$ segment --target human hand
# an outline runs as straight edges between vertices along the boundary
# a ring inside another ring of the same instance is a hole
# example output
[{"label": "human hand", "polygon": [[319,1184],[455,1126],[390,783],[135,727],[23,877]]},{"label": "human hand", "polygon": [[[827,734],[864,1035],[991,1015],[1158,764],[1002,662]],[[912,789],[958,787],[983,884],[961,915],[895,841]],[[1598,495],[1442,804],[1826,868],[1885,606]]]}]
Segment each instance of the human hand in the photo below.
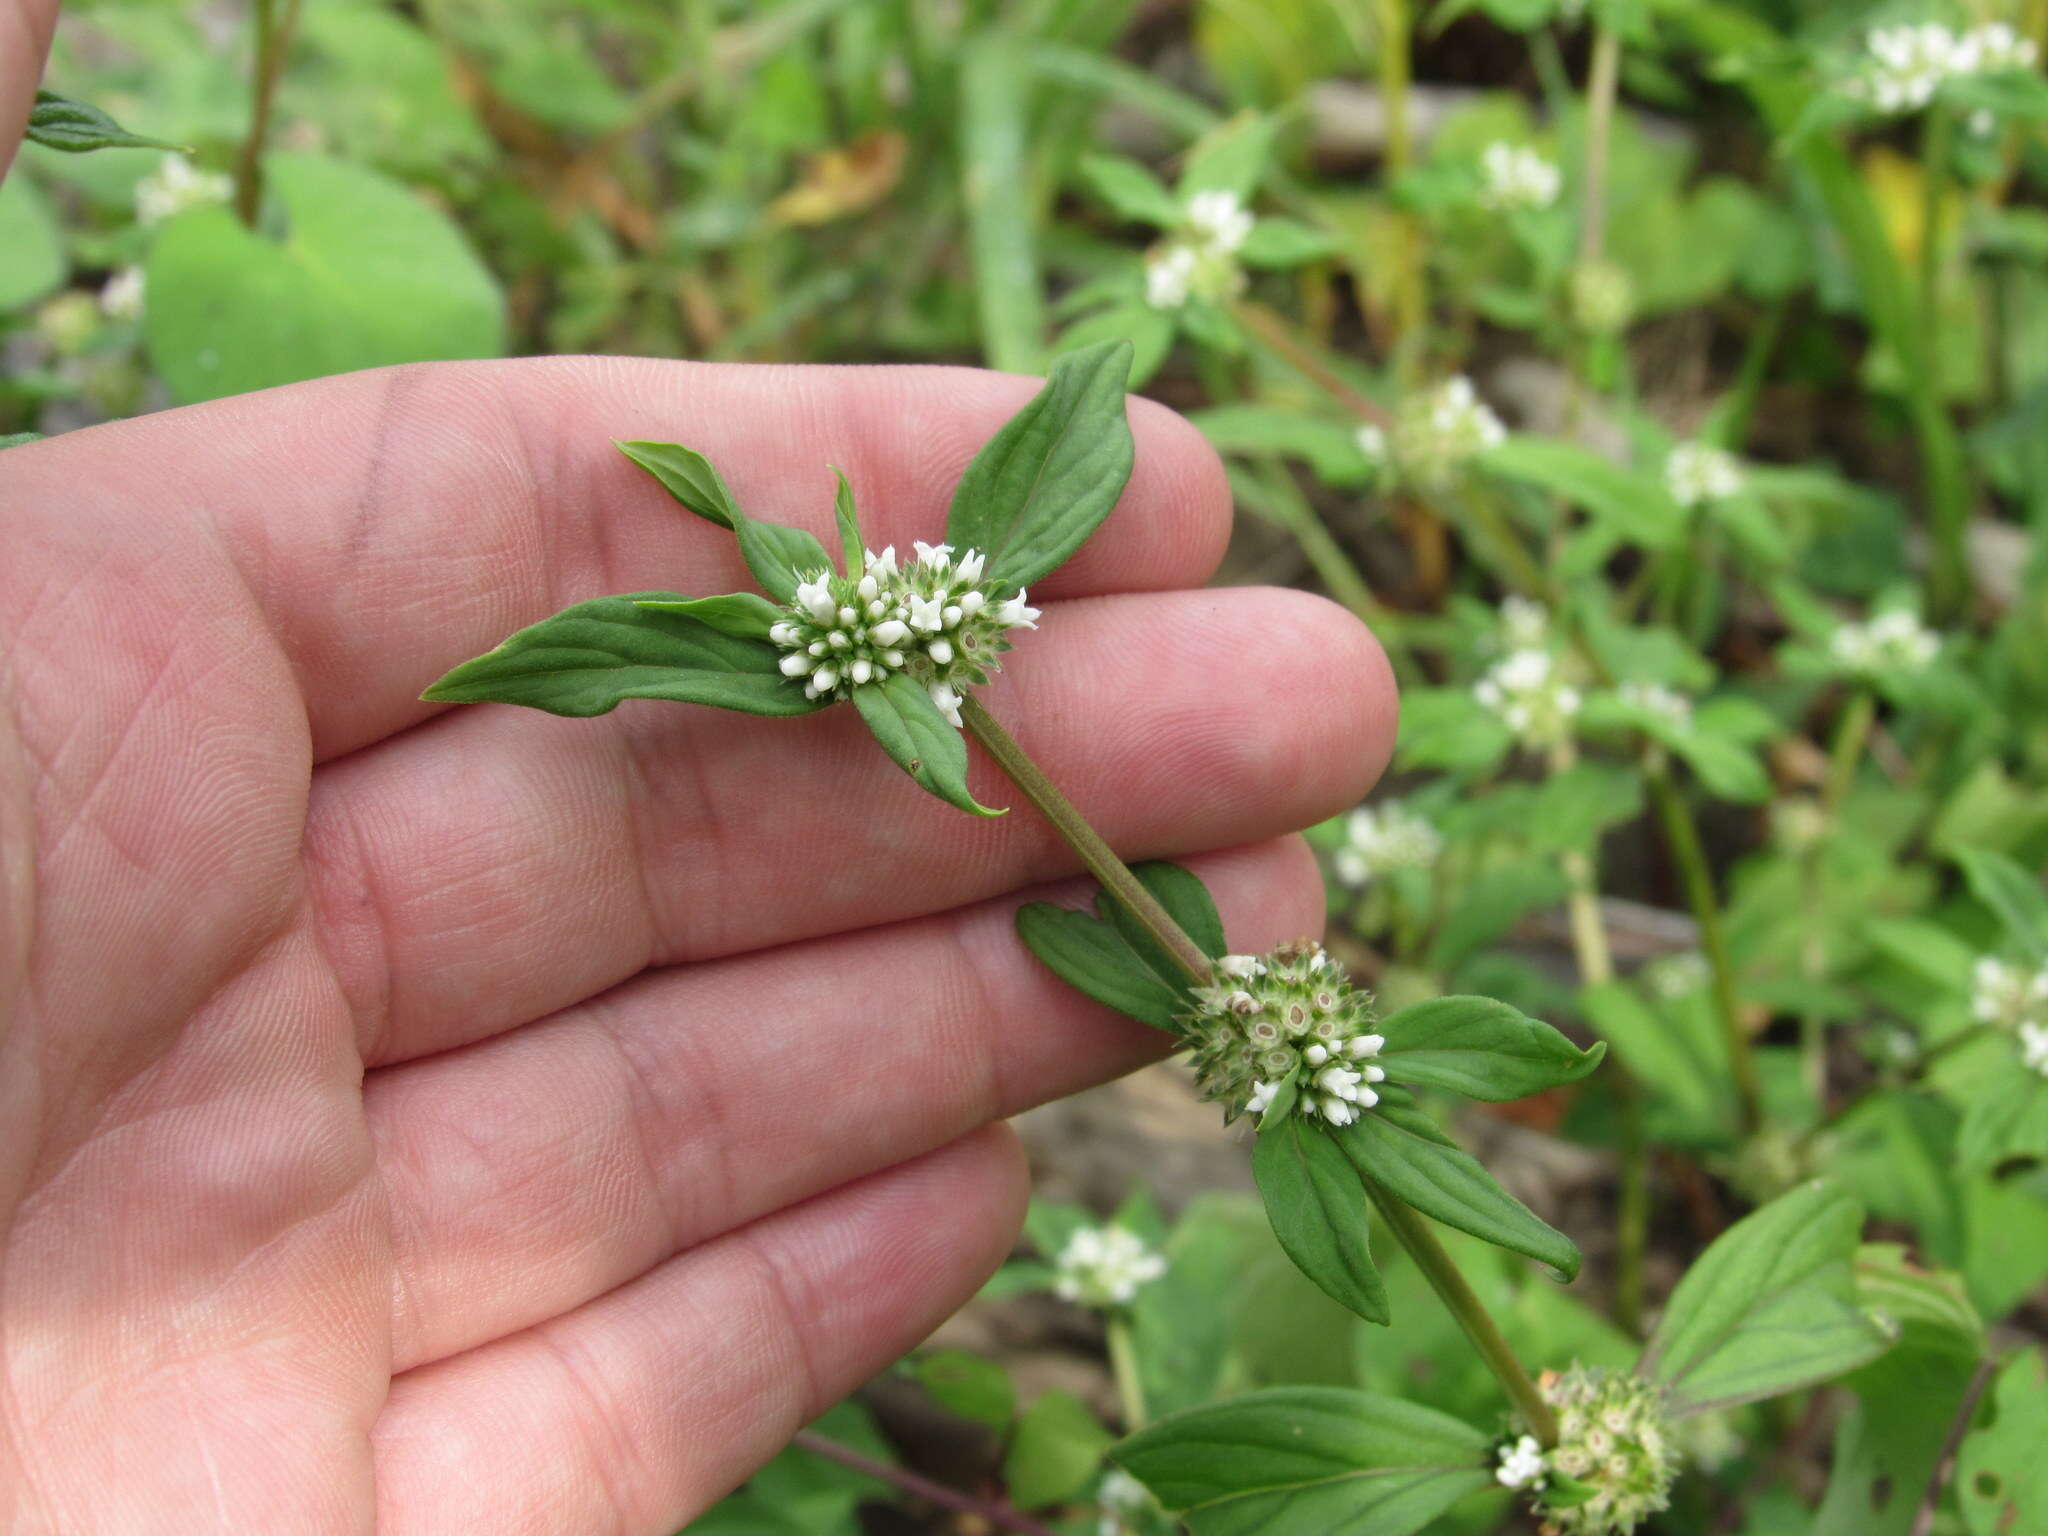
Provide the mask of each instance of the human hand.
[{"label": "human hand", "polygon": [[[825,529],[834,462],[856,485],[877,541],[931,536],[961,466],[1034,384],[969,370],[722,367],[609,358],[427,366],[334,379],[86,430],[0,456],[0,1524],[17,1531],[672,1531],[965,1300],[1011,1244],[1026,1186],[1006,1115],[1136,1066],[1166,1042],[1065,990],[1013,937],[1009,915],[1027,888],[1072,870],[1067,850],[1026,806],[992,823],[960,815],[909,785],[848,709],[777,721],[640,701],[593,721],[487,706],[440,710],[415,696],[446,668],[574,599],[641,588],[723,591],[748,585],[729,536],[682,512],[607,439],[678,438],[708,451],[759,515]],[[1210,575],[1228,527],[1226,487],[1200,438],[1163,409],[1133,401],[1138,468],[1116,514],[1042,592],[1048,614],[986,699],[1124,854],[1192,857],[1246,950],[1321,927],[1321,883],[1299,842],[1270,838],[1355,802],[1386,756],[1392,684],[1368,636],[1330,604],[1286,590],[1182,591]],[[975,764],[981,799],[1014,802],[987,763]]]}]

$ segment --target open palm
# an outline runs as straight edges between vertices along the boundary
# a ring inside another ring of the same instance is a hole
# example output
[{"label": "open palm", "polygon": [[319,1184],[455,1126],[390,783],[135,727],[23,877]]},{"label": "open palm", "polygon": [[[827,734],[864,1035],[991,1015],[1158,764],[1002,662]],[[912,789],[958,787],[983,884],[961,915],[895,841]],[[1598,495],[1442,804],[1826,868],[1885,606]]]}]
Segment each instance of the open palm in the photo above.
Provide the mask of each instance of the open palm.
[{"label": "open palm", "polygon": [[[1072,867],[1032,812],[977,822],[912,787],[844,709],[786,722],[642,701],[588,722],[493,706],[435,709],[416,695],[447,667],[571,601],[618,590],[746,587],[730,538],[681,512],[606,439],[676,438],[710,452],[751,510],[824,531],[835,462],[856,485],[877,539],[933,538],[959,468],[1034,385],[972,370],[755,368],[565,359],[423,366],[301,385],[5,450],[0,469],[0,1526],[19,1531],[667,1531],[681,1524],[967,1297],[1012,1241],[1025,1183],[1003,1116],[1144,1061],[1161,1039],[1081,1001],[1039,970],[1008,929],[1019,893]],[[1355,800],[1385,757],[1392,689],[1370,638],[1329,604],[1278,590],[1191,591],[1217,560],[1229,518],[1221,473],[1189,427],[1136,402],[1137,474],[1102,533],[1043,589],[1049,612],[988,702],[1127,854],[1197,857],[1241,948],[1319,927],[1321,889],[1299,844],[1267,840]],[[975,793],[993,805],[1015,798],[979,763]]]}]

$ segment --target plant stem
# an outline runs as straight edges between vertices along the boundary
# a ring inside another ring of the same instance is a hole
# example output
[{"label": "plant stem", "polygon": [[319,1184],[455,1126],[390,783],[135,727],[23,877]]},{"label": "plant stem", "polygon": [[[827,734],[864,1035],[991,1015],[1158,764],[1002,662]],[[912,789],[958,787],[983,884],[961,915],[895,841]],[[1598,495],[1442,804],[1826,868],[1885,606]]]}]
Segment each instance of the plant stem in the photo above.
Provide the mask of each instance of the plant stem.
[{"label": "plant stem", "polygon": [[[1411,95],[1411,20],[1408,0],[1380,0],[1377,8],[1379,87],[1387,124],[1382,178],[1390,185],[1406,172],[1413,156],[1408,107]],[[1393,369],[1397,387],[1405,391],[1414,381],[1422,357],[1428,305],[1425,259],[1420,229],[1412,214],[1399,215],[1393,254],[1396,264]]]},{"label": "plant stem", "polygon": [[1586,89],[1586,140],[1583,172],[1579,256],[1582,263],[1599,259],[1604,237],[1606,181],[1612,120],[1616,101],[1621,48],[1619,34],[1610,26],[1602,24],[1596,30]]},{"label": "plant stem", "polygon": [[1265,305],[1240,299],[1231,305],[1232,316],[1282,359],[1330,396],[1337,404],[1363,421],[1386,427],[1392,423],[1390,412],[1349,385],[1312,345],[1298,338],[1283,317]]},{"label": "plant stem", "polygon": [[1130,1319],[1119,1311],[1109,1314],[1107,1326],[1108,1351],[1119,1398],[1126,1434],[1133,1434],[1145,1427],[1149,1420]]},{"label": "plant stem", "polygon": [[1050,1529],[1005,1505],[977,1498],[897,1466],[877,1460],[809,1430],[802,1430],[792,1439],[794,1444],[813,1454],[888,1483],[913,1496],[965,1515],[976,1517],[995,1528],[1022,1536],[1056,1536]]},{"label": "plant stem", "polygon": [[960,703],[964,725],[1014,784],[1049,821],[1107,893],[1122,904],[1195,985],[1205,985],[1211,980],[1211,961],[1065,797],[970,692]]},{"label": "plant stem", "polygon": [[254,0],[255,47],[252,68],[252,102],[249,126],[239,150],[235,172],[234,205],[243,225],[254,228],[260,208],[262,189],[262,157],[267,140],[276,87],[298,16],[298,0],[287,0],[282,16],[278,10],[278,0]]},{"label": "plant stem", "polygon": [[1859,687],[1838,723],[1823,791],[1822,807],[1830,823],[1838,812],[1852,784],[1875,721],[1876,705],[1874,694],[1866,687]]},{"label": "plant stem", "polygon": [[1431,1285],[1501,1385],[1532,1434],[1546,1450],[1557,1445],[1558,1428],[1555,1416],[1473,1289],[1425,1220],[1400,1200],[1366,1177],[1362,1183],[1375,1209]]},{"label": "plant stem", "polygon": [[1742,1026],[1733,970],[1713,881],[1694,820],[1665,762],[1646,764],[1646,779],[1665,831],[1666,844],[1678,866],[1699,932],[1712,980],[1712,995],[1722,1031],[1737,1094],[1741,1129],[1745,1135],[1754,1133],[1761,1122],[1760,1088],[1749,1037]]},{"label": "plant stem", "polygon": [[1918,337],[1921,367],[1925,370],[1931,387],[1939,391],[1939,295],[1941,274],[1943,205],[1953,128],[1953,115],[1940,103],[1931,104],[1923,115],[1921,143],[1921,222],[1917,298]]}]

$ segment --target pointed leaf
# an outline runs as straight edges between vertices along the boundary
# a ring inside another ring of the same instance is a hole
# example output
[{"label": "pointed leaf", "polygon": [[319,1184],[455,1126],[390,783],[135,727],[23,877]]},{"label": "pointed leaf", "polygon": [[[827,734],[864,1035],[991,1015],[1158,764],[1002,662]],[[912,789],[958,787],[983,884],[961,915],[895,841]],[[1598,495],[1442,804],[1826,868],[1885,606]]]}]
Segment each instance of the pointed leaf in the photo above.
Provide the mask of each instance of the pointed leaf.
[{"label": "pointed leaf", "polygon": [[1181,1513],[1198,1536],[1273,1536],[1304,1531],[1320,1536],[1410,1536],[1468,1494],[1492,1484],[1492,1437],[1449,1416],[1418,1405],[1337,1387],[1285,1387],[1257,1391],[1164,1417],[1111,1449],[1111,1458],[1147,1486],[1167,1508]]},{"label": "pointed leaf", "polygon": [[25,132],[29,141],[63,152],[78,153],[111,148],[140,148],[190,152],[183,146],[129,132],[100,109],[47,90],[38,89]]},{"label": "pointed leaf", "polygon": [[678,503],[702,518],[734,531],[746,564],[765,592],[781,603],[793,601],[798,581],[832,569],[829,555],[815,536],[802,529],[749,518],[734,500],[717,471],[703,454],[674,443],[636,441],[615,443],[624,454],[655,477]]},{"label": "pointed leaf", "polygon": [[626,698],[670,699],[771,716],[803,715],[824,706],[808,699],[778,671],[779,649],[768,643],[726,633],[688,614],[638,606],[643,601],[690,602],[676,593],[653,592],[600,598],[581,603],[512,635],[493,650],[451,670],[421,696],[435,702],[507,701],[577,718],[604,714]]},{"label": "pointed leaf", "polygon": [[2002,921],[2010,938],[2036,960],[2048,959],[2048,896],[2043,893],[2040,880],[2007,856],[1982,848],[1962,848],[1955,853],[1974,895]]},{"label": "pointed leaf", "polygon": [[1516,435],[1486,453],[1482,461],[1488,470],[1549,492],[1585,510],[1633,542],[1647,548],[1664,548],[1684,533],[1686,514],[1672,499],[1660,476],[1626,468],[1590,449],[1561,439]]},{"label": "pointed leaf", "polygon": [[1289,219],[1275,217],[1258,219],[1236,254],[1245,266],[1266,269],[1293,267],[1330,255],[1337,245],[1330,235],[1307,224]]},{"label": "pointed leaf", "polygon": [[848,577],[857,579],[864,574],[864,543],[858,520],[853,491],[844,474],[835,467],[833,471],[837,482],[835,498],[835,517],[843,550],[843,568]]},{"label": "pointed leaf", "polygon": [[1017,932],[1027,947],[1064,981],[1091,998],[1155,1028],[1176,1034],[1175,1015],[1183,1004],[1173,988],[1151,972],[1114,925],[1083,912],[1046,903],[1032,903],[1020,908],[1016,918]]},{"label": "pointed leaf", "polygon": [[735,528],[737,506],[722,478],[705,455],[675,443],[615,440],[615,446],[636,464],[655,477],[678,503],[697,515],[729,530]]},{"label": "pointed leaf", "polygon": [[693,599],[635,599],[636,607],[685,614],[725,634],[766,641],[770,628],[784,615],[782,610],[757,594],[745,592]]},{"label": "pointed leaf", "polygon": [[1475,1158],[1444,1141],[1432,1122],[1426,1132],[1413,1123],[1428,1118],[1419,1111],[1391,1114],[1379,1109],[1367,1111],[1337,1139],[1360,1173],[1420,1212],[1478,1238],[1546,1263],[1568,1280],[1576,1275],[1582,1260],[1578,1249],[1567,1236],[1546,1224],[1500,1186]]},{"label": "pointed leaf", "polygon": [[1386,1325],[1392,1320],[1385,1286],[1369,1250],[1367,1202],[1356,1171],[1329,1134],[1276,1102],[1263,1117],[1253,1156],[1254,1177],[1276,1238],[1299,1270],[1337,1302],[1370,1322]]},{"label": "pointed leaf", "polygon": [[1175,229],[1185,220],[1185,210],[1166,187],[1143,166],[1123,157],[1092,154],[1082,157],[1079,170],[1092,189],[1123,218],[1163,229]]},{"label": "pointed leaf", "polygon": [[941,714],[922,684],[902,673],[894,673],[882,681],[860,685],[853,690],[853,701],[883,749],[927,791],[963,810],[982,817],[1005,814],[978,804],[967,791],[966,778],[968,757],[964,737]]},{"label": "pointed leaf", "polygon": [[1859,1204],[1839,1188],[1816,1180],[1755,1211],[1717,1239],[1683,1277],[1636,1369],[1670,1388],[1675,1411],[1694,1413],[1774,1396],[1833,1379],[1880,1356],[1893,1337],[1859,1307],[1853,1268],[1863,1216]]},{"label": "pointed leaf", "polygon": [[1081,1401],[1065,1391],[1049,1390],[1037,1397],[1019,1419],[1004,1461],[1004,1480],[1012,1501],[1021,1508],[1034,1509],[1073,1497],[1097,1475],[1112,1438]]},{"label": "pointed leaf", "polygon": [[[1132,866],[1132,873],[1203,952],[1213,958],[1225,953],[1222,925],[1210,895],[1197,876],[1179,866],[1159,860]],[[1132,952],[1181,999],[1182,1009],[1191,1005],[1187,981],[1180,967],[1128,910],[1105,891],[1098,893],[1095,911],[1115,926]]]},{"label": "pointed leaf", "polygon": [[2024,1067],[2014,1056],[2002,1077],[1971,1094],[1956,1140],[1955,1155],[1958,1166],[1966,1173],[1989,1171],[2008,1159],[2027,1158],[2048,1161],[2048,1078]]},{"label": "pointed leaf", "polygon": [[1402,1010],[1378,1026],[1386,1039],[1380,1059],[1392,1079],[1403,1084],[1440,1088],[1492,1103],[1510,1101],[1584,1077],[1598,1065],[1605,1052],[1604,1042],[1582,1051],[1549,1025],[1530,1018],[1506,1004],[1482,997],[1452,996],[1425,1001]]},{"label": "pointed leaf", "polygon": [[2048,1438],[2048,1358],[2036,1344],[2017,1351],[2004,1365],[1988,1392],[1988,1411],[1958,1448],[1955,1476],[1957,1500],[1970,1536],[2016,1536],[2048,1530],[2048,1460],[2040,1453]]},{"label": "pointed leaf", "polygon": [[1111,340],[1056,358],[1044,388],[982,447],[959,481],[948,514],[947,540],[956,550],[979,549],[987,556],[987,578],[1024,588],[1058,567],[1082,544],[1114,507],[1131,473],[1134,451],[1124,395],[1132,350],[1127,342]]},{"label": "pointed leaf", "polygon": [[1246,111],[1206,133],[1191,149],[1176,190],[1182,202],[1203,191],[1226,191],[1248,201],[1261,179],[1269,162],[1277,121],[1271,118]]}]

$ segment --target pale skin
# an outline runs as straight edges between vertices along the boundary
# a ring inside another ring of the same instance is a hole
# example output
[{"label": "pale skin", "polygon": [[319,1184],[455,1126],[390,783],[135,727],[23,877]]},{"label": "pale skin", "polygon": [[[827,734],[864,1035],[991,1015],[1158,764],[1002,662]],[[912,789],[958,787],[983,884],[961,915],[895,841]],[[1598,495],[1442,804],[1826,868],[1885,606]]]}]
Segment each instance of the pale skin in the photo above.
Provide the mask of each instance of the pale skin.
[{"label": "pale skin", "polygon": [[[680,511],[606,440],[675,438],[708,451],[758,515],[828,530],[833,462],[847,471],[877,542],[934,538],[959,469],[1035,384],[971,370],[772,368],[588,358],[383,370],[162,414],[0,453],[0,1530],[669,1533],[736,1484],[808,1419],[913,1345],[969,1297],[1014,1242],[1027,1183],[1008,1115],[1151,1060],[1164,1039],[1064,990],[1014,940],[1010,913],[1076,866],[1029,808],[977,822],[918,792],[843,709],[788,722],[640,701],[594,721],[416,699],[441,671],[567,603],[611,591],[746,589],[730,537]],[[1216,460],[1178,417],[1134,400],[1137,474],[1098,538],[1040,590],[1047,616],[984,699],[1126,855],[1186,857],[1217,893],[1235,945],[1254,949],[1321,928],[1321,882],[1293,829],[1355,803],[1385,761],[1394,721],[1390,677],[1371,638],[1331,604],[1278,589],[1196,590],[1219,560],[1230,509]],[[18,126],[34,83],[10,40],[0,106]],[[49,10],[0,0],[0,38],[42,39]],[[1001,806],[1017,796],[980,760],[974,793]]]}]

